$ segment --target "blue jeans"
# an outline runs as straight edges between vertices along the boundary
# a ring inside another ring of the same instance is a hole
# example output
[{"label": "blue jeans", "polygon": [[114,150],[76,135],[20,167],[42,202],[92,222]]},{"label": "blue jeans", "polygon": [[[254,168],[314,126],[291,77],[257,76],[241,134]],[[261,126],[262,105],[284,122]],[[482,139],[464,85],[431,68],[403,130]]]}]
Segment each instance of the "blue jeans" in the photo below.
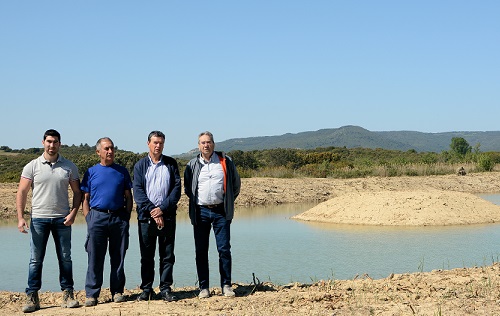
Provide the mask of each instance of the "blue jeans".
[{"label": "blue jeans", "polygon": [[72,269],[71,248],[71,235],[72,227],[64,225],[64,218],[32,218],[30,225],[31,242],[30,240],[31,255],[29,264],[28,287],[25,289],[27,294],[41,290],[42,280],[42,273],[43,263],[46,252],[46,248],[49,236],[52,233],[59,265],[59,278],[61,290],[72,289],[74,285]]},{"label": "blue jeans", "polygon": [[220,284],[222,288],[225,285],[231,285],[231,273],[232,263],[230,239],[230,220],[226,220],[223,206],[219,208],[211,208],[200,207],[199,217],[196,225],[193,225],[195,246],[196,263],[200,289],[209,289],[209,260],[208,256],[210,231],[213,227],[219,258]]}]

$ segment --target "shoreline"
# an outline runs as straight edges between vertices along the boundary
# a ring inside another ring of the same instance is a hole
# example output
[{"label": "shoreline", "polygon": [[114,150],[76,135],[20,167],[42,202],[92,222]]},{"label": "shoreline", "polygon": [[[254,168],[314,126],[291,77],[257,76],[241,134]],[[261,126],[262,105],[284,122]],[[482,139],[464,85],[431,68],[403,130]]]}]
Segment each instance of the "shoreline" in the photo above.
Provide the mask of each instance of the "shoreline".
[{"label": "shoreline", "polygon": [[[310,284],[294,283],[279,285],[256,280],[256,284],[232,283],[236,294],[236,298],[224,298],[219,288],[211,288],[211,297],[207,299],[197,299],[197,291],[194,287],[174,288],[173,292],[180,300],[173,302],[165,302],[155,299],[148,302],[136,302],[141,289],[125,290],[126,302],[114,303],[108,288],[103,289],[97,306],[68,309],[59,307],[61,293],[47,292],[40,292],[41,309],[31,314],[56,316],[69,315],[118,315],[123,316],[150,315],[235,315],[385,315],[497,315],[500,311],[500,263],[494,263],[489,266],[399,274],[392,274],[382,279],[373,279],[368,275],[357,276],[349,280],[320,280]],[[12,315],[25,315],[20,311],[24,301],[25,293],[0,291],[0,304],[3,312]],[[82,305],[85,300],[84,290],[75,291],[75,297]]]}]

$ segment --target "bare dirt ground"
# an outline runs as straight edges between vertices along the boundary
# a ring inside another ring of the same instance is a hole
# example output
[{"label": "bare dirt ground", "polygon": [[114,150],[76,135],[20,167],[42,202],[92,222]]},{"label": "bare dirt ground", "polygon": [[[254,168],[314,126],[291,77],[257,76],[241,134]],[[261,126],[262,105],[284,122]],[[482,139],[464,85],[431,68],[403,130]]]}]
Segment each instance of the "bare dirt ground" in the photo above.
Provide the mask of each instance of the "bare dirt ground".
[{"label": "bare dirt ground", "polygon": [[[213,297],[200,301],[195,288],[175,288],[174,292],[181,299],[176,302],[167,303],[157,300],[142,303],[134,300],[141,291],[137,289],[127,290],[129,301],[122,303],[111,303],[109,291],[104,290],[96,307],[82,307],[70,310],[59,308],[61,293],[42,292],[41,297],[42,309],[33,314],[38,315],[290,315],[485,315],[500,315],[500,265],[495,263],[490,266],[418,273],[390,275],[382,279],[372,279],[369,275],[355,276],[349,280],[325,280],[312,284],[300,284],[278,285],[256,281],[252,284],[234,283],[237,297],[230,299],[220,296],[220,289],[212,287]],[[402,194],[418,197],[427,192],[431,198],[413,200],[430,204],[429,211],[444,203],[452,204],[459,209],[461,204],[453,204],[459,195],[453,192],[472,193],[500,193],[500,172],[475,174],[421,177],[369,178],[344,180],[334,179],[277,179],[265,178],[243,179],[242,190],[237,202],[239,207],[257,205],[308,202],[342,201],[356,210],[354,214],[360,214],[362,208],[355,205],[361,194],[369,194],[386,199],[386,208],[390,209],[393,201],[400,200]],[[15,196],[17,184],[0,184],[0,217],[5,218],[15,218]],[[20,310],[24,302],[24,293],[0,292],[0,310],[7,315],[22,314]],[[447,196],[434,200],[431,193],[437,190],[447,192]],[[76,296],[82,304],[85,299],[84,291],[79,291]],[[184,196],[180,203],[180,211],[185,210],[187,201]],[[388,200],[389,193],[393,192],[400,199]],[[438,217],[432,224],[445,225]],[[405,207],[415,207],[410,198]],[[486,215],[480,209],[475,217]],[[474,201],[466,207],[472,207],[480,202]],[[466,219],[461,225],[475,221]],[[26,276],[19,276],[24,283]],[[426,208],[421,208],[423,214]]]}]

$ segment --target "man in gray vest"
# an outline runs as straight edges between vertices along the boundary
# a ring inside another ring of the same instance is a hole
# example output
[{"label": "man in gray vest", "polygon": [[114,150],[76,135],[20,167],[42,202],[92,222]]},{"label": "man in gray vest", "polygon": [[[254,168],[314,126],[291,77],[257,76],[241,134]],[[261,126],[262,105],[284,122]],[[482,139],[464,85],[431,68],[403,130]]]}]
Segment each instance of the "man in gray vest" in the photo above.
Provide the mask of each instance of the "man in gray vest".
[{"label": "man in gray vest", "polygon": [[[40,305],[38,293],[42,284],[42,267],[49,235],[52,234],[59,264],[59,279],[63,297],[62,307],[73,308],[79,306],[79,302],[74,299],[73,287],[74,285],[72,269],[71,248],[71,226],[74,222],[81,202],[81,195],[78,169],[75,164],[59,155],[60,144],[60,135],[56,130],[50,129],[44,133],[42,144],[45,152],[39,157],[29,162],[23,169],[20,180],[16,200],[18,223],[18,230],[22,233],[27,233],[28,226],[24,218],[24,212],[27,202],[28,191],[32,189],[31,221],[29,229],[31,237],[30,245],[31,253],[29,266],[28,285],[26,289],[27,299],[22,311],[28,313],[40,309]],[[72,208],[68,200],[68,186],[73,190]]]}]

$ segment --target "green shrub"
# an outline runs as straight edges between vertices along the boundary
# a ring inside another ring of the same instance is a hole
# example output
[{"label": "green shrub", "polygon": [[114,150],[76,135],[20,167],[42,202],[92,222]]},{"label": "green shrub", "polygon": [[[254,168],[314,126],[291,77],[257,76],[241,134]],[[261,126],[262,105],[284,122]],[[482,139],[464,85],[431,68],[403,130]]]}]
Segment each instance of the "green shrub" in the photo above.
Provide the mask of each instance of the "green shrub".
[{"label": "green shrub", "polygon": [[489,155],[485,154],[478,154],[477,161],[477,167],[478,171],[492,171],[494,167],[494,164],[492,160]]}]

